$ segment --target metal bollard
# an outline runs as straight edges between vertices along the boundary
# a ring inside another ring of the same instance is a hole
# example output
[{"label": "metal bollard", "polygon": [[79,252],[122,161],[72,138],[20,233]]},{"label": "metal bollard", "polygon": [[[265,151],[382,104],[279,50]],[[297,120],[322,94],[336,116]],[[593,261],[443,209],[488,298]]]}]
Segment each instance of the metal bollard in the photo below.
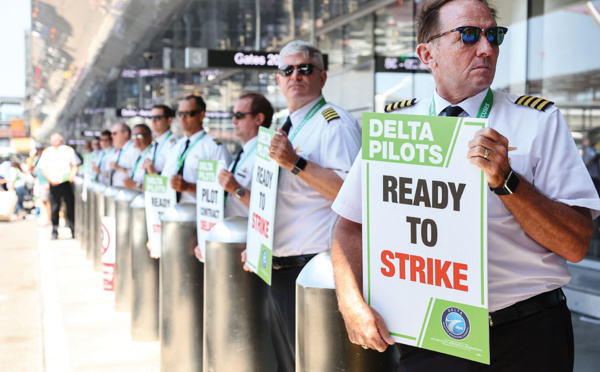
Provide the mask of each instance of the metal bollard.
[{"label": "metal bollard", "polygon": [[150,257],[149,252],[146,246],[148,239],[146,220],[145,201],[144,194],[140,194],[134,198],[130,205],[132,212],[132,221],[131,225],[132,231],[132,286],[131,335],[133,341],[157,341],[159,337],[159,260]]},{"label": "metal bollard", "polygon": [[[83,202],[83,222],[82,220],[83,228],[83,233],[80,248],[85,252],[87,257],[88,246],[91,226],[90,221],[90,217],[91,207],[89,202],[89,199]],[[87,190],[87,185],[86,187],[85,182],[82,186],[82,191]]]},{"label": "metal bollard", "polygon": [[95,272],[99,272],[102,271],[102,254],[101,241],[102,237],[101,232],[101,219],[104,215],[104,192],[107,186],[99,182],[96,182],[93,189],[94,199],[93,209],[95,213],[93,217],[94,221],[92,245],[93,255],[93,267]]},{"label": "metal bollard", "polygon": [[83,180],[81,176],[76,176],[73,183],[74,188],[75,210],[75,238],[78,242],[82,243],[83,218],[82,214],[83,212],[83,205],[82,207],[83,202],[81,196]]},{"label": "metal bollard", "polygon": [[399,355],[396,346],[391,346],[383,353],[370,349],[366,350],[361,347],[350,342],[341,313],[338,308],[330,252],[323,252],[312,259],[301,272],[296,281],[296,333],[297,337],[296,348],[296,372],[311,371],[369,372],[397,370]]},{"label": "metal bollard", "polygon": [[95,186],[93,182],[90,182],[87,186],[87,209],[88,207],[86,225],[88,230],[87,231],[87,242],[85,246],[86,250],[86,257],[89,261],[93,259],[93,249],[95,245],[94,238],[95,240],[97,226],[96,219],[94,186]]},{"label": "metal bollard", "polygon": [[269,286],[256,275],[242,270],[241,253],[246,249],[248,218],[232,217],[214,226],[207,237],[204,285],[204,348],[203,371],[210,371],[277,371],[277,364],[272,345],[270,332],[268,302]]},{"label": "metal bollard", "polygon": [[160,325],[161,371],[166,372],[176,371],[181,372],[202,371],[203,349],[203,323],[204,265],[195,258],[194,248],[197,244],[196,211],[196,204],[179,204],[168,209],[161,218],[162,226],[160,269]]},{"label": "metal bollard", "polygon": [[131,202],[136,196],[140,194],[139,190],[121,189],[115,197],[116,207],[116,238],[115,285],[115,310],[119,312],[130,312],[132,300],[131,294],[132,278],[132,271],[131,262],[132,258],[131,243],[131,229],[132,211],[130,207]]}]

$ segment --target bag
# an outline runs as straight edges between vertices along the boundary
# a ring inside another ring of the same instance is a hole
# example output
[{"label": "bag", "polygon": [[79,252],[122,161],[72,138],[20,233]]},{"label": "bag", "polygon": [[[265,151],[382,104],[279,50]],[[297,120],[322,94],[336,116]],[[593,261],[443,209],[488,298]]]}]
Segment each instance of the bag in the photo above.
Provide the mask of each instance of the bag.
[{"label": "bag", "polygon": [[12,191],[0,191],[0,221],[10,221],[15,211],[18,199],[16,192]]}]

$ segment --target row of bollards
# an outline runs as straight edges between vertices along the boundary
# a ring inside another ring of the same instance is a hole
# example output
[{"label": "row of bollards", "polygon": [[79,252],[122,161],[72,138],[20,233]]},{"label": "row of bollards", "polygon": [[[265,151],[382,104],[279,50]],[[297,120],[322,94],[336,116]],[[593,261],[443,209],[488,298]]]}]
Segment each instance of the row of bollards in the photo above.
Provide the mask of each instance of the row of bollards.
[{"label": "row of bollards", "polygon": [[[74,184],[76,193],[76,224],[75,237],[80,241],[87,258],[93,261],[95,271],[101,271],[108,244],[107,229],[101,226],[104,217],[115,218],[116,242],[114,285],[116,311],[131,312],[131,338],[136,341],[160,341],[160,371],[172,371],[282,371],[288,368],[278,368],[271,333],[269,310],[269,287],[256,275],[244,271],[239,258],[246,245],[248,220],[244,218],[229,218],[213,227],[207,239],[204,264],[193,255],[197,242],[196,209],[195,204],[179,204],[166,211],[162,218],[161,259],[151,258],[146,246],[148,239],[144,194],[137,191],[105,186],[99,183],[85,184],[78,178]],[[350,343],[337,303],[330,253],[322,253],[314,258],[301,272],[296,285],[297,310],[296,331],[296,371],[388,371],[397,369],[398,354],[394,346],[382,354]],[[79,197],[87,186],[87,201]]]}]

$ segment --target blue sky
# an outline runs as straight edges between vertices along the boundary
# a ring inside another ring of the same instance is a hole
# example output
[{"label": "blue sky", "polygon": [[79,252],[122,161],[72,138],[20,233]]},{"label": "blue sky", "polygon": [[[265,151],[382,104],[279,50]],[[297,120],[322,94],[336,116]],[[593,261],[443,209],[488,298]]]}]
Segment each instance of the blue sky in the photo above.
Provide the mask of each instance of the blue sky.
[{"label": "blue sky", "polygon": [[30,29],[30,0],[0,0],[0,33],[0,44],[2,52],[0,55],[0,96],[17,97],[23,97],[25,94],[25,50],[24,31]]}]

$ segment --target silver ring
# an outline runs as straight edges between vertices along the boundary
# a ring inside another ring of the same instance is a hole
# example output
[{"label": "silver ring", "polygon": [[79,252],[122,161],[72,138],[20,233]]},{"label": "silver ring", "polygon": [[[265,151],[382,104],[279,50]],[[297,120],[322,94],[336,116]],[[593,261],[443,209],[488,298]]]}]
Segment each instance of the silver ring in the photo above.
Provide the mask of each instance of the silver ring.
[{"label": "silver ring", "polygon": [[369,349],[369,347],[365,345],[361,345],[363,349]]},{"label": "silver ring", "polygon": [[483,158],[486,159],[488,158],[489,153],[489,149],[485,148],[485,152]]}]

